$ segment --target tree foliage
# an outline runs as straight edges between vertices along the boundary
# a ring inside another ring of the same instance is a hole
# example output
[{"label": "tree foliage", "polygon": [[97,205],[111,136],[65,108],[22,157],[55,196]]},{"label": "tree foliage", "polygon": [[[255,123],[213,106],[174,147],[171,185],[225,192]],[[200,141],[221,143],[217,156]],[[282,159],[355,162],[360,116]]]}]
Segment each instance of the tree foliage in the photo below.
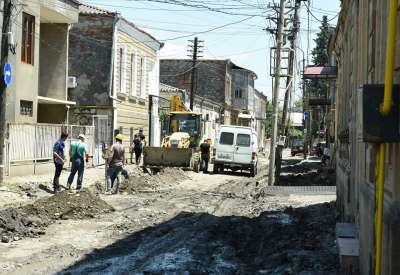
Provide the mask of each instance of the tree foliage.
[{"label": "tree foliage", "polygon": [[327,51],[329,39],[332,29],[328,23],[327,20],[327,16],[323,16],[322,21],[320,28],[320,32],[317,35],[316,39],[313,40],[316,44],[315,48],[312,51],[312,61],[314,65],[318,66],[322,66],[327,65],[329,60],[328,59]]},{"label": "tree foliage", "polygon": [[296,100],[293,104],[293,106],[291,112],[303,112],[303,100],[301,99]]}]

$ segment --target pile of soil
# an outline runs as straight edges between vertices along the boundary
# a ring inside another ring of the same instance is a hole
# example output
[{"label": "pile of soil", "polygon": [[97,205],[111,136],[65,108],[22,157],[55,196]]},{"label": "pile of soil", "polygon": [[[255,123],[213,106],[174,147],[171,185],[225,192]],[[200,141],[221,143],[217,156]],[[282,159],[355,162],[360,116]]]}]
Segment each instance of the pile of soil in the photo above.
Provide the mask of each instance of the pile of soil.
[{"label": "pile of soil", "polygon": [[282,172],[279,178],[279,184],[277,185],[284,186],[332,186],[336,185],[335,175],[334,171],[325,167],[321,167],[320,163],[301,162],[301,164],[283,167],[281,171]]},{"label": "pile of soil", "polygon": [[145,173],[141,173],[134,176],[130,176],[129,180],[122,187],[122,191],[132,194],[137,192],[154,190],[168,188],[190,178],[184,170],[177,168],[164,168],[159,171],[153,171],[153,174]]},{"label": "pile of soil", "polygon": [[[190,178],[186,172],[182,169],[178,168],[171,168],[167,167],[157,171],[153,170],[150,175],[149,171],[144,171],[142,168],[136,167],[129,170],[129,179],[126,179],[120,188],[120,191],[129,194],[133,194],[138,192],[155,191],[160,189],[164,189],[170,187]],[[100,181],[95,183],[93,192],[98,193],[105,193],[105,185],[104,181],[100,182]]]},{"label": "pile of soil", "polygon": [[33,203],[17,208],[8,208],[0,211],[0,237],[2,242],[8,242],[18,240],[24,237],[36,237],[45,234],[45,228],[57,220],[76,219],[82,219],[93,218],[98,215],[114,211],[113,207],[109,205],[104,201],[85,189],[77,194],[73,194],[66,191],[57,194],[53,196],[40,199]]}]

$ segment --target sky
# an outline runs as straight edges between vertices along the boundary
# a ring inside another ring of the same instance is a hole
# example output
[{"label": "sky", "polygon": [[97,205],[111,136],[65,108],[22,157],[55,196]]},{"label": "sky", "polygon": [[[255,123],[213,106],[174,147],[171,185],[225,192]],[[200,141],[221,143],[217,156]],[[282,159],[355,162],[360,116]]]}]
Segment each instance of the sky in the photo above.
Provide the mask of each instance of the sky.
[{"label": "sky", "polygon": [[[275,46],[274,37],[264,29],[274,25],[265,18],[274,14],[269,6],[280,1],[256,0],[203,0],[179,1],[210,7],[220,12],[211,11],[203,7],[187,7],[180,5],[164,4],[165,0],[86,0],[86,2],[112,11],[118,11],[127,19],[146,31],[165,44],[160,54],[162,58],[188,58],[188,41],[196,36],[203,41],[203,58],[220,59],[230,59],[237,65],[253,71],[257,74],[258,78],[255,83],[255,87],[270,98],[272,93],[272,79],[270,75],[270,48]],[[321,19],[323,15],[327,15],[330,24],[335,27],[337,20],[337,15],[340,10],[340,0],[310,0],[310,24],[308,29],[308,15],[305,2],[302,2],[300,13],[300,34],[298,40],[298,46],[304,51],[305,55],[313,49],[315,36],[319,29]],[[297,66],[299,73],[301,69],[300,64],[303,57],[301,51],[297,51]],[[296,85],[295,98],[301,97],[300,85]],[[296,84],[301,76],[297,75]],[[280,92],[282,98],[284,90]]]}]

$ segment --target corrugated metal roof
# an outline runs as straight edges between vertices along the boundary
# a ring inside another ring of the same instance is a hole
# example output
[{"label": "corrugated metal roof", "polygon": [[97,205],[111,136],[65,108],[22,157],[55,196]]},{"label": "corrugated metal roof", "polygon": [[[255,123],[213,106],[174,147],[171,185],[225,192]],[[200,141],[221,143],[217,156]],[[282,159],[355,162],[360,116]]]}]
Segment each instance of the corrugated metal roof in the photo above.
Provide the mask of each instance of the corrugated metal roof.
[{"label": "corrugated metal roof", "polygon": [[161,84],[160,82],[159,87],[161,91],[172,92],[182,92],[185,90],[175,87],[162,83]]},{"label": "corrugated metal roof", "polygon": [[116,15],[119,13],[117,12],[112,12],[105,9],[101,8],[91,5],[83,3],[81,3],[79,7],[79,12],[83,14],[87,14],[106,15]]},{"label": "corrugated metal roof", "polygon": [[309,66],[304,69],[304,78],[306,79],[325,78],[336,78],[337,72],[337,67],[333,66]]}]

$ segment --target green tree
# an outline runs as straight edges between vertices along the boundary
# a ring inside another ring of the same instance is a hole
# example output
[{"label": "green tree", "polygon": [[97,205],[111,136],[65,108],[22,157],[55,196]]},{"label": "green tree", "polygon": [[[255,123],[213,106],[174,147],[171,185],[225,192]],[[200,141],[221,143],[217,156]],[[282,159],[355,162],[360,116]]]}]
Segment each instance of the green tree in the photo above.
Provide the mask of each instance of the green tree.
[{"label": "green tree", "polygon": [[303,112],[303,100],[301,99],[299,99],[295,101],[292,108],[291,112]]},{"label": "green tree", "polygon": [[[272,99],[270,102],[267,98],[266,105],[266,118],[264,122],[265,124],[265,130],[267,138],[270,138],[272,134],[273,114],[273,108]],[[283,110],[282,106],[279,106],[278,115],[278,128],[279,126],[280,121],[281,123]]]},{"label": "green tree", "polygon": [[320,28],[320,32],[317,35],[316,39],[314,39],[314,41],[316,45],[314,49],[312,51],[312,61],[314,65],[319,66],[323,66],[328,64],[328,60],[327,51],[329,38],[332,32],[332,29],[327,20],[327,16],[323,16],[322,21]]},{"label": "green tree", "polygon": [[[314,66],[324,66],[329,65],[329,60],[327,52],[328,48],[329,39],[334,30],[329,24],[327,20],[327,16],[323,16],[320,28],[320,30],[317,34],[317,36],[314,40],[315,46],[311,53],[312,55],[312,61]],[[308,81],[306,83],[307,97],[328,97],[329,91],[329,82],[325,80],[319,79]],[[319,128],[323,116],[324,108],[319,109],[310,111],[312,112],[313,122],[311,126],[311,133],[315,133]]]}]

